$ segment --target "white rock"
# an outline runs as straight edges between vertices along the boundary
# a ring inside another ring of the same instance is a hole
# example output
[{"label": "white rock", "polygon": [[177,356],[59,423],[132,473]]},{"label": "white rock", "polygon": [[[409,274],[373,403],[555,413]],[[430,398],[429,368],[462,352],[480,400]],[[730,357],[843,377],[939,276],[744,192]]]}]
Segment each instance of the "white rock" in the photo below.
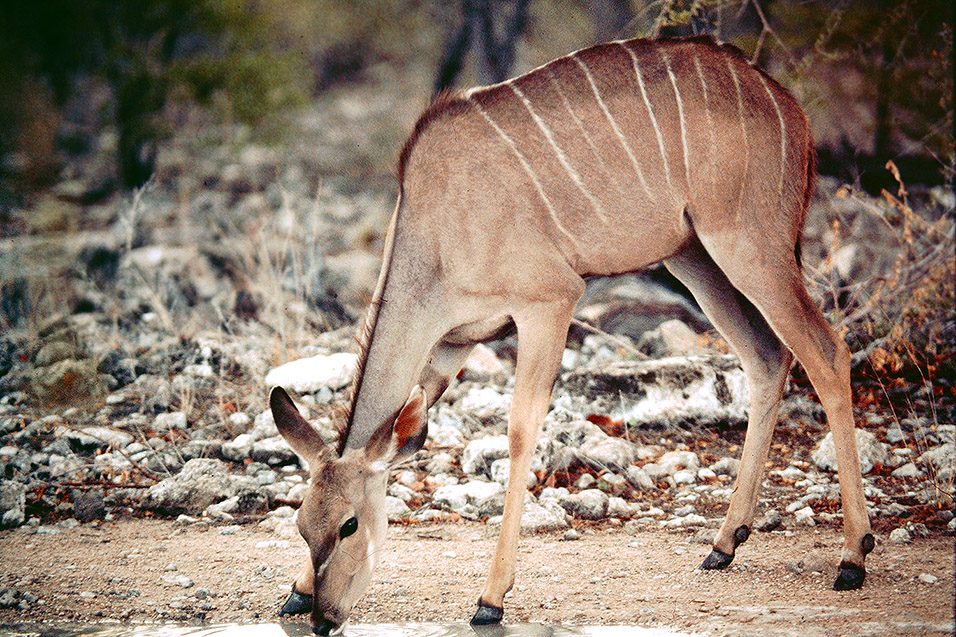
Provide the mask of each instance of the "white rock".
[{"label": "white rock", "polygon": [[729,457],[723,457],[709,467],[718,475],[727,475],[731,477],[736,477],[739,469],[740,462],[738,459]]},{"label": "white rock", "polygon": [[685,485],[694,484],[696,481],[696,472],[689,470],[681,470],[673,474],[673,478],[676,484],[681,484]]},{"label": "white rock", "polygon": [[579,493],[570,495],[564,498],[559,501],[560,505],[569,513],[577,518],[593,520],[598,520],[602,519],[606,516],[609,504],[609,497],[603,492],[596,489],[588,489]]},{"label": "white rock", "polygon": [[811,526],[815,526],[815,522],[813,518],[814,512],[811,507],[807,506],[794,513],[796,523],[800,525]]},{"label": "white rock", "polygon": [[635,487],[647,491],[651,491],[656,488],[654,482],[643,468],[631,465],[627,470],[627,480]]},{"label": "white rock", "polygon": [[508,456],[509,448],[507,435],[491,436],[471,441],[462,452],[461,461],[462,470],[468,476],[480,475],[489,475],[491,464],[496,460]]},{"label": "white rock", "polygon": [[668,474],[672,475],[681,470],[686,470],[696,472],[700,466],[699,459],[696,453],[689,451],[672,451],[664,454],[656,461]]},{"label": "white rock", "polygon": [[474,348],[466,360],[463,368],[466,373],[472,376],[483,378],[496,375],[504,371],[505,367],[491,348],[483,344],[478,344]]},{"label": "white rock", "polygon": [[389,521],[396,521],[408,516],[410,514],[411,510],[403,500],[389,495],[385,497],[385,512]]},{"label": "white rock", "polygon": [[565,529],[569,527],[564,509],[553,501],[535,502],[529,500],[524,502],[520,526],[522,533],[533,533],[544,531]]},{"label": "white rock", "polygon": [[927,573],[921,573],[918,578],[921,583],[932,585],[938,581],[938,577]]},{"label": "white rock", "polygon": [[914,462],[909,462],[899,467],[892,472],[892,476],[900,478],[918,478],[921,476],[921,472]]},{"label": "white rock", "polygon": [[[888,448],[886,444],[878,441],[872,433],[862,429],[855,429],[855,435],[860,467],[863,474],[870,473],[876,464],[886,464],[889,459]],[[812,454],[813,461],[820,470],[827,471],[836,471],[837,467],[835,447],[833,441],[832,432],[827,434]]]},{"label": "white rock", "polygon": [[[506,488],[510,477],[510,458],[501,458],[496,460],[492,463],[490,472],[492,480],[500,484]],[[529,471],[526,478],[526,483],[528,488],[532,488],[537,485],[538,481],[534,473]]]},{"label": "white rock", "polygon": [[798,467],[792,465],[779,472],[779,475],[782,479],[794,482],[798,482],[806,477],[806,473]]},{"label": "white rock", "polygon": [[392,483],[388,488],[387,492],[389,496],[397,498],[406,503],[418,497],[420,495],[411,489],[399,483]]},{"label": "white rock", "polygon": [[497,482],[487,482],[476,480],[470,480],[464,484],[446,485],[438,488],[432,495],[432,502],[437,503],[446,503],[454,511],[458,511],[468,504],[476,505],[488,498],[500,493],[505,489]]},{"label": "white rock", "polygon": [[280,386],[298,393],[314,393],[325,387],[335,390],[345,387],[349,382],[357,364],[357,355],[352,353],[336,353],[329,355],[319,355],[293,361],[273,369],[266,375],[265,384],[269,387]]},{"label": "white rock", "polygon": [[907,529],[903,527],[898,527],[891,532],[889,536],[890,542],[898,544],[906,544],[912,541],[911,535]]},{"label": "white rock", "polygon": [[922,464],[931,466],[938,471],[948,468],[952,469],[956,460],[956,444],[950,442],[935,447],[927,451],[919,456],[918,461]]},{"label": "white rock", "polygon": [[471,414],[480,419],[505,415],[510,408],[512,398],[511,394],[503,394],[490,387],[472,387],[460,401],[460,409]]}]

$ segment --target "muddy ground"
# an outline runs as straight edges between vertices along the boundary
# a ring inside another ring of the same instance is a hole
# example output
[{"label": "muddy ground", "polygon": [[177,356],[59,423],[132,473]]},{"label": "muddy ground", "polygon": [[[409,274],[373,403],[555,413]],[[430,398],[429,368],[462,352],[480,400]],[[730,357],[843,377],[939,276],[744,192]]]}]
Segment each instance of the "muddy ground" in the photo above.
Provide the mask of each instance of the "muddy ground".
[{"label": "muddy ground", "polygon": [[[940,635],[954,632],[954,550],[952,537],[937,535],[904,545],[881,542],[869,559],[866,585],[862,590],[838,593],[830,590],[842,539],[838,529],[825,527],[756,534],[741,548],[729,572],[695,571],[710,546],[691,542],[692,532],[649,530],[633,535],[607,523],[599,527],[583,527],[581,540],[564,541],[559,533],[523,537],[519,549],[519,571],[515,589],[506,600],[506,622],[587,625],[619,624],[669,627],[712,634],[749,635],[799,634],[804,635]],[[23,529],[0,534],[0,557],[4,581],[41,599],[28,610],[0,610],[0,624],[27,622],[239,622],[275,621],[277,610],[307,553],[303,542],[295,537],[287,545],[247,524],[232,535],[220,535],[221,527],[179,527],[165,520],[127,519],[69,529],[51,535],[32,535]],[[469,620],[495,543],[496,528],[460,522],[437,525],[392,526],[373,583],[351,617],[355,623],[458,622]],[[185,576],[194,583],[188,589],[162,581],[163,576]],[[923,574],[938,578],[933,584],[920,580]]]}]

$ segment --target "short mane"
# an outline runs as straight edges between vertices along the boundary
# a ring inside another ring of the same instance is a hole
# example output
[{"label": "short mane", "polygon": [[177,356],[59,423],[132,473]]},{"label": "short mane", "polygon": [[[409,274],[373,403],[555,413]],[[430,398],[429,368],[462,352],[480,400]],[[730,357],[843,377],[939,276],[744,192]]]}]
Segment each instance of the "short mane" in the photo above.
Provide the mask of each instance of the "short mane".
[{"label": "short mane", "polygon": [[415,144],[426,128],[439,119],[446,115],[459,112],[467,108],[467,101],[459,93],[446,90],[436,95],[417,121],[413,131],[405,143],[400,153],[397,174],[400,186],[404,181],[405,171]]}]

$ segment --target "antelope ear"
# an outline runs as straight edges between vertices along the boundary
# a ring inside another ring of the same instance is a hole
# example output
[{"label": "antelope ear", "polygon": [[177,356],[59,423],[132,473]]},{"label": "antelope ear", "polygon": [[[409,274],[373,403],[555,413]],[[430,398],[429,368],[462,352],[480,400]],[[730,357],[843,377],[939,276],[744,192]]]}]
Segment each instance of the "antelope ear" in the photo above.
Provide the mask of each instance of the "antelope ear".
[{"label": "antelope ear", "polygon": [[374,433],[366,448],[366,453],[369,460],[376,464],[380,463],[388,467],[396,465],[409,457],[422,448],[427,437],[427,396],[421,385],[416,385],[392,424],[386,423]]},{"label": "antelope ear", "polygon": [[329,449],[316,431],[300,414],[289,395],[282,387],[275,386],[270,393],[270,406],[276,426],[279,432],[296,453],[312,464],[320,457],[329,453]]}]

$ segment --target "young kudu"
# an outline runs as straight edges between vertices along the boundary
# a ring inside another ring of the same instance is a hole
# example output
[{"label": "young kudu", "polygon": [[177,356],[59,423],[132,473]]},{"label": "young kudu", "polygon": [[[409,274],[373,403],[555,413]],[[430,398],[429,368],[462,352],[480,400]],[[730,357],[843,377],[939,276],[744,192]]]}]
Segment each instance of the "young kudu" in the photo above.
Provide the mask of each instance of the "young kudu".
[{"label": "young kudu", "polygon": [[580,51],[501,84],[440,98],[425,111],[400,156],[400,194],[387,236],[383,267],[365,329],[347,425],[337,451],[326,447],[280,388],[270,398],[279,431],[311,465],[311,485],[297,520],[312,555],[282,613],[311,611],[316,632],[324,635],[340,627],[366,586],[386,525],[383,501],[390,468],[419,449],[426,439],[428,407],[440,397],[474,345],[516,328],[519,341],[514,391],[508,429],[511,467],[499,540],[473,623],[500,622],[504,596],[514,583],[516,548],[529,465],[559,367],[572,315],[589,276],[632,272],[660,261],[690,289],[709,318],[734,348],[749,379],[752,401],[740,470],[726,516],[703,569],[725,568],[749,534],[759,485],[793,354],[802,363],[823,404],[836,445],[846,535],[835,589],[857,588],[864,582],[864,557],[873,547],[855,444],[847,345],[833,333],[803,285],[798,246],[814,179],[814,152],[807,120],[793,97],[733,48],[698,39],[612,42]]}]

